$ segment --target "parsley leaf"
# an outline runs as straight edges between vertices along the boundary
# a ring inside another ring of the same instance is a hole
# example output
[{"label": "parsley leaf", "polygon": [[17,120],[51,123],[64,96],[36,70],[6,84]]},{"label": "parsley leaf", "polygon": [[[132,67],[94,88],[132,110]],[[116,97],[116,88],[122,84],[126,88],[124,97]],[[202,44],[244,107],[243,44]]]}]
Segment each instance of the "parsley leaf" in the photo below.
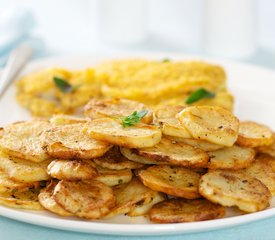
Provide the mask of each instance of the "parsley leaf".
[{"label": "parsley leaf", "polygon": [[123,127],[133,126],[134,125],[140,121],[148,112],[147,110],[143,110],[139,112],[135,111],[130,115],[126,117],[122,120]]},{"label": "parsley leaf", "polygon": [[186,104],[190,104],[198,101],[204,98],[213,98],[215,97],[215,93],[207,91],[206,89],[202,88],[199,89],[194,92],[187,98],[185,102]]},{"label": "parsley leaf", "polygon": [[53,80],[56,86],[61,92],[66,93],[70,93],[76,90],[76,87],[73,87],[70,83],[63,79],[58,77],[53,77]]}]

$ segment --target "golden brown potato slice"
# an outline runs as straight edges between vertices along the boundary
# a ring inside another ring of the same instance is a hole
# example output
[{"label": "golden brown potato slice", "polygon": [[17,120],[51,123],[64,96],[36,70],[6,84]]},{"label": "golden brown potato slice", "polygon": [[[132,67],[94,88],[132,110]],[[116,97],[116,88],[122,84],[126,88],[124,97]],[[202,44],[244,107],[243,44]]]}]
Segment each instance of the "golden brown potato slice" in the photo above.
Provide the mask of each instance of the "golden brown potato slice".
[{"label": "golden brown potato slice", "polygon": [[212,106],[194,106],[183,109],[177,116],[182,125],[189,131],[193,138],[207,141],[212,143],[229,147],[233,145],[237,139],[238,135],[239,127],[239,120],[230,112],[220,107]]},{"label": "golden brown potato slice", "polygon": [[157,192],[151,197],[150,201],[149,201],[145,203],[142,201],[137,203],[127,214],[127,215],[131,217],[142,216],[147,215],[147,214],[154,205],[165,200],[166,199],[164,194],[162,193]]},{"label": "golden brown potato slice", "polygon": [[225,209],[222,205],[215,204],[205,199],[190,200],[180,199],[171,199],[159,203],[153,206],[149,213],[149,217],[152,222],[161,223],[173,223],[190,222],[201,221],[219,218],[223,217],[225,214]]},{"label": "golden brown potato slice", "polygon": [[267,155],[258,155],[255,160],[250,166],[245,169],[239,170],[238,173],[243,173],[256,178],[261,181],[264,185],[266,185],[272,194],[273,195],[275,195],[275,171],[274,167],[275,159]]},{"label": "golden brown potato slice", "polygon": [[146,169],[138,171],[138,176],[145,186],[149,187],[153,190],[166,193],[173,196],[186,198],[191,199],[199,198],[200,196],[198,189],[200,177],[200,174],[186,168],[178,167],[164,165],[162,166],[153,166]]},{"label": "golden brown potato slice", "polygon": [[210,158],[208,166],[208,168],[213,169],[230,169],[235,170],[245,168],[249,166],[253,162],[255,155],[255,150],[251,148],[242,147],[236,146],[234,144],[234,146],[227,148],[228,147],[215,151],[208,152]]},{"label": "golden brown potato slice", "polygon": [[53,115],[50,119],[50,123],[54,125],[61,125],[70,124],[81,123],[85,123],[90,120],[87,118],[82,118],[69,115],[61,114],[55,114],[57,115]]},{"label": "golden brown potato slice", "polygon": [[55,187],[57,183],[56,183],[52,181],[47,187],[41,190],[38,196],[39,203],[46,209],[49,210],[49,211],[61,216],[73,216],[73,214],[67,211],[63,208],[54,200],[53,196],[53,192]]},{"label": "golden brown potato slice", "polygon": [[83,161],[79,160],[53,160],[48,166],[47,171],[49,175],[53,178],[56,178],[60,180],[69,180],[73,181],[78,180],[87,180],[94,179],[97,175],[97,170],[89,164]]},{"label": "golden brown potato slice", "polygon": [[230,207],[232,206],[236,206],[240,209],[246,212],[254,212],[262,210],[268,207],[272,196],[270,192],[266,186],[262,182],[255,178],[249,176],[245,174],[240,174],[232,172],[211,171],[202,176],[199,187],[199,191],[201,195],[212,202],[221,204],[221,205]]},{"label": "golden brown potato slice", "polygon": [[268,146],[272,144],[274,142],[273,135],[272,131],[266,126],[255,122],[250,121],[240,122],[239,134],[238,137],[237,142],[240,146],[249,147],[253,147],[251,148],[262,146]]},{"label": "golden brown potato slice", "polygon": [[121,154],[119,147],[115,146],[106,153],[102,157],[93,159],[94,162],[98,165],[104,168],[116,170],[129,169],[136,169],[140,168],[144,166],[143,164],[128,160],[128,159]]},{"label": "golden brown potato slice", "polygon": [[149,147],[156,145],[161,139],[161,130],[157,126],[140,124],[135,126],[123,127],[119,121],[109,118],[101,118],[93,120],[90,124],[87,124],[87,131],[90,135],[93,138],[113,144],[130,148],[134,148]]},{"label": "golden brown potato slice", "polygon": [[146,204],[152,201],[151,199],[156,195],[156,192],[145,186],[136,178],[133,178],[128,184],[124,184],[114,188],[114,193],[116,197],[116,205],[112,210],[106,217],[106,218],[110,218],[117,215],[124,214],[128,213],[138,205],[142,204]]},{"label": "golden brown potato slice", "polygon": [[165,136],[165,138],[166,138],[173,141],[178,142],[184,143],[192,146],[203,150],[206,151],[216,151],[216,150],[224,148],[224,146],[219,145],[215,144],[202,140],[190,138],[175,137],[169,136]]},{"label": "golden brown potato slice", "polygon": [[132,172],[130,169],[114,170],[103,168],[99,166],[97,166],[96,169],[97,169],[98,175],[95,179],[107,185],[108,186],[115,186],[121,184],[130,182],[132,178]]},{"label": "golden brown potato slice", "polygon": [[15,181],[9,178],[9,177],[1,168],[0,171],[0,193],[10,192],[19,191],[25,191],[31,188],[35,188],[39,187],[39,182],[31,182],[25,183],[27,182],[21,182]]},{"label": "golden brown potato slice", "polygon": [[151,123],[153,119],[153,114],[151,110],[147,108],[144,104],[132,100],[116,98],[110,99],[101,100],[97,99],[93,98],[95,99],[91,99],[85,107],[84,110],[85,115],[92,119],[111,117],[109,118],[114,118],[126,117],[130,115],[135,111],[139,111],[146,110],[149,112],[142,118],[141,122],[146,123]]},{"label": "golden brown potato slice", "polygon": [[136,149],[132,149],[121,147],[120,150],[123,156],[132,161],[143,164],[167,164],[162,162],[161,162],[148,158],[141,156],[140,157],[137,153],[136,155]]},{"label": "golden brown potato slice", "polygon": [[112,189],[104,184],[97,181],[84,182],[82,181],[68,181],[62,180],[55,186],[53,194],[54,200],[59,204],[66,210],[71,213],[77,216],[89,219],[97,219],[101,218],[110,212],[110,211],[115,205],[115,197]]},{"label": "golden brown potato slice", "polygon": [[176,117],[177,114],[185,108],[182,106],[164,106],[158,108],[155,113],[155,118],[156,116],[157,121],[161,126],[163,134],[170,136],[180,137],[187,138],[191,138],[190,134],[186,129],[179,121]]},{"label": "golden brown potato slice", "polygon": [[267,154],[273,157],[274,159],[275,157],[275,133],[273,133],[273,141],[272,145],[267,146],[263,146],[257,147],[257,151],[261,153]]},{"label": "golden brown potato slice", "polygon": [[9,155],[29,160],[35,162],[40,162],[50,158],[49,157],[43,148],[43,144],[40,136],[42,132],[50,126],[50,124],[48,121],[40,120],[35,120],[31,121],[25,122],[20,122],[11,124],[4,128],[3,136],[0,140],[0,149]]},{"label": "golden brown potato slice", "polygon": [[51,156],[55,158],[66,159],[89,159],[102,156],[106,152],[111,148],[111,145],[91,138],[89,135],[83,132],[85,124],[74,124],[64,125],[53,127],[45,131],[42,135],[46,151]]},{"label": "golden brown potato slice", "polygon": [[165,162],[169,164],[187,167],[193,167],[197,168],[202,167],[206,167],[208,162],[209,157],[207,153],[202,150],[183,143],[175,142],[168,139],[163,138],[160,143],[152,147],[136,149],[135,153],[144,157],[152,159],[159,162]]},{"label": "golden brown potato slice", "polygon": [[9,156],[0,152],[0,168],[5,172],[6,172],[9,177],[10,178],[16,181],[23,182],[33,182],[47,180],[49,179],[49,175],[47,173],[47,167],[49,163],[49,161],[48,160],[40,163],[31,162],[26,160]]},{"label": "golden brown potato slice", "polygon": [[10,193],[1,193],[0,196],[0,205],[3,205],[8,207],[20,209],[35,210],[42,210],[43,208],[40,204],[38,200],[38,193],[37,189],[30,189],[24,192],[14,191]]}]

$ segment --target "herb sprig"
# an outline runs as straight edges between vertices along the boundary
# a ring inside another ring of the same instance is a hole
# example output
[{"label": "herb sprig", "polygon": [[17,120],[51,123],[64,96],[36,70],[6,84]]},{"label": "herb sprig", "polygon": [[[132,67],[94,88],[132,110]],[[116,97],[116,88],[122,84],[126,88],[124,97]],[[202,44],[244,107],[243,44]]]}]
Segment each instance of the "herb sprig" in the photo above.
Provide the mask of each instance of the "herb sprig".
[{"label": "herb sprig", "polygon": [[55,77],[57,76],[53,77],[53,80],[56,86],[61,92],[66,93],[70,93],[74,92],[78,87],[79,89],[79,85],[73,86],[67,81],[59,77]]},{"label": "herb sprig", "polygon": [[136,111],[135,111],[130,115],[126,117],[123,119],[122,120],[122,124],[124,128],[127,127],[132,126],[141,121],[142,118],[145,117],[148,112],[147,110],[143,110],[138,112]]},{"label": "herb sprig", "polygon": [[190,104],[198,101],[204,98],[213,98],[215,97],[215,93],[205,90],[207,89],[201,88],[199,89],[194,92],[187,98],[185,102],[186,104]]}]

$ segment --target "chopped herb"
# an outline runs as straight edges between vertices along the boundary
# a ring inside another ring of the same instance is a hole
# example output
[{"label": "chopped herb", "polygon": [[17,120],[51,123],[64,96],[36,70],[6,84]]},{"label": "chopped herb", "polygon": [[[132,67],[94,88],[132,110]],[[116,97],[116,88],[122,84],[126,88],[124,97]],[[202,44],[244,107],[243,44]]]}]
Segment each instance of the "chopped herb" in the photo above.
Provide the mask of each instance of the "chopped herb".
[{"label": "chopped herb", "polygon": [[199,89],[194,92],[187,98],[185,102],[186,104],[190,104],[198,101],[204,98],[213,98],[215,97],[215,93],[207,91],[206,89],[202,88]]},{"label": "chopped herb", "polygon": [[162,63],[171,62],[171,60],[169,58],[165,58],[161,61]]},{"label": "chopped herb", "polygon": [[122,120],[123,127],[133,126],[134,125],[140,121],[148,112],[147,110],[143,110],[139,112],[135,111],[130,115],[126,117]]},{"label": "chopped herb", "polygon": [[72,86],[70,83],[63,79],[58,77],[53,77],[53,80],[56,86],[61,92],[65,93],[69,93],[73,92],[79,88],[80,86],[81,85]]}]

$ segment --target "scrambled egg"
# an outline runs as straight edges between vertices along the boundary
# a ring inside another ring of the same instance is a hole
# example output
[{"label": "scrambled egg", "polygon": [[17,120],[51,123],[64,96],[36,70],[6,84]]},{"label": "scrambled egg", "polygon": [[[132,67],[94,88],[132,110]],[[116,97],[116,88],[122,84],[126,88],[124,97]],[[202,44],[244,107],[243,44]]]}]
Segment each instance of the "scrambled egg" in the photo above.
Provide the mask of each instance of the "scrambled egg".
[{"label": "scrambled egg", "polygon": [[[17,99],[20,104],[29,110],[34,116],[43,116],[47,117],[57,113],[75,114],[93,97],[106,98],[115,97],[131,99],[142,102],[152,107],[163,105],[184,105],[186,100],[190,94],[199,88],[203,88],[216,94],[215,98],[202,99],[191,105],[214,105],[223,107],[232,111],[233,103],[233,98],[226,88],[226,76],[222,67],[203,62],[189,62],[185,61],[173,62],[165,62],[141,60],[118,60],[100,64],[93,69],[92,68],[80,71],[71,71],[64,69],[50,69],[28,75],[19,80],[17,84]],[[55,84],[53,80],[54,76],[65,80],[73,86],[78,86],[74,91],[67,93],[63,93]]]}]

